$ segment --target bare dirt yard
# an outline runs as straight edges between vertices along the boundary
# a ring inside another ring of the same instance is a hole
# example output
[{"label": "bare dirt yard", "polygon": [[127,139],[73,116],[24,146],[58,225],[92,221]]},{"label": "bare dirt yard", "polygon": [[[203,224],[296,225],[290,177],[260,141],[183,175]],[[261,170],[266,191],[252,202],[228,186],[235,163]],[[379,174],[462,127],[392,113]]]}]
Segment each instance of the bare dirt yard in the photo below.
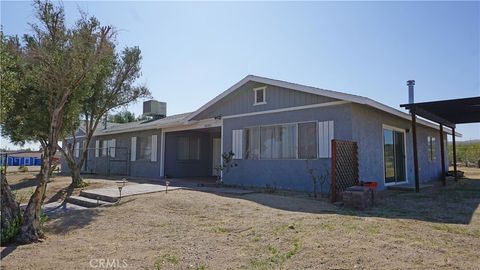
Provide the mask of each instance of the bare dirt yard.
[{"label": "bare dirt yard", "polygon": [[71,212],[50,219],[46,225],[46,238],[45,242],[22,246],[11,246],[4,248],[2,263],[3,269],[105,269],[106,261],[115,263],[116,268],[131,269],[480,269],[480,169],[463,169],[468,178],[455,183],[449,181],[447,187],[435,186],[419,193],[400,191],[388,191],[382,206],[363,212],[341,208],[324,201],[313,200],[305,196],[287,196],[280,194],[257,193],[239,196],[216,194],[191,190],[179,190],[125,198],[119,205]]},{"label": "bare dirt yard", "polygon": [[[29,198],[33,193],[38,183],[36,176],[39,173],[30,171],[25,173],[19,172],[12,172],[7,174],[7,180],[18,202],[22,204],[28,203]],[[45,203],[56,201],[64,199],[68,191],[68,187],[72,181],[69,176],[55,175],[50,181],[47,186]],[[86,188],[90,189],[116,185],[114,180],[89,177],[85,177],[85,181],[88,185]],[[83,188],[79,188],[72,191],[72,195],[78,195]]]}]

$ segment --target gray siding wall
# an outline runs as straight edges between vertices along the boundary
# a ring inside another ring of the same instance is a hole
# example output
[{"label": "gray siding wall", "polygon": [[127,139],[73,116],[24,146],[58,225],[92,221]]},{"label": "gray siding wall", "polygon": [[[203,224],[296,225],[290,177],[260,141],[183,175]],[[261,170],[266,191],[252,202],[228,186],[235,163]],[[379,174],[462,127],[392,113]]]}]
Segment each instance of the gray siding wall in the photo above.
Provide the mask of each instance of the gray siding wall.
[{"label": "gray siding wall", "polygon": [[[120,161],[114,162],[110,162],[110,170],[111,174],[116,174],[121,175],[126,170],[125,166],[128,166],[128,176],[133,177],[139,177],[160,179],[160,167],[161,145],[161,130],[157,129],[158,130],[151,130],[109,135],[95,138],[95,140],[105,140],[116,139],[116,145],[117,149],[116,158],[120,160],[126,156],[127,162]],[[130,161],[131,141],[131,137],[139,137],[152,135],[157,135],[157,161],[153,163],[150,159],[144,160],[139,160],[138,158],[134,161]],[[102,166],[98,163],[98,165]]]},{"label": "gray siding wall", "polygon": [[[359,175],[361,180],[368,181],[377,181],[383,189],[384,183],[384,168],[383,145],[383,125],[386,125],[402,129],[407,129],[410,131],[406,135],[406,154],[407,164],[406,173],[408,182],[414,184],[414,179],[412,137],[411,124],[408,120],[392,115],[377,110],[363,105],[353,104],[353,140],[358,142],[359,160]],[[417,136],[419,169],[420,179],[421,183],[439,179],[441,175],[441,162],[440,139],[440,134],[438,130],[421,125],[417,125]],[[428,147],[427,136],[432,136],[436,138],[435,147],[436,158],[433,162],[428,160]]]},{"label": "gray siding wall", "polygon": [[[217,116],[224,116],[247,113],[291,107],[323,103],[328,102],[337,101],[337,99],[315,95],[294,90],[269,85],[261,84],[254,82],[248,82],[235,91],[231,93],[195,117],[194,120],[213,118]],[[266,104],[258,105],[254,105],[254,93],[253,88],[262,87],[267,86],[265,95],[266,99]]]},{"label": "gray siding wall", "polygon": [[[191,131],[167,132],[165,136],[165,175],[169,177],[205,177],[212,176],[212,141],[214,137],[220,137],[220,133],[214,133],[202,132],[193,130]],[[183,161],[177,159],[177,137],[196,137],[200,138],[200,160],[189,160]]]},{"label": "gray siding wall", "polygon": [[[238,166],[231,168],[229,172],[224,175],[224,182],[228,184],[263,187],[269,186],[281,189],[288,189],[313,192],[313,185],[307,170],[306,160],[244,160],[234,160]],[[232,130],[254,126],[311,121],[323,121],[334,120],[334,137],[337,139],[348,140],[352,140],[352,109],[351,104],[342,104],[344,105],[330,106],[294,111],[266,114],[244,117],[223,120],[223,153],[232,150]],[[331,163],[331,159],[327,158],[323,159],[309,160],[309,167],[317,169],[319,174],[324,174],[330,171]],[[326,183],[323,187],[324,192],[328,191],[329,187]],[[316,186],[320,189],[319,185]]]},{"label": "gray siding wall", "polygon": [[[70,172],[70,170],[66,161],[63,155],[60,161],[62,174],[69,174]],[[79,158],[75,158],[76,161],[78,162],[82,154],[83,149],[83,145],[84,137],[79,137],[81,138],[77,138],[76,141],[79,142],[79,148],[80,146],[79,153]],[[91,151],[89,151],[87,157],[87,162],[93,158],[94,156],[94,152],[92,155]],[[67,140],[67,143],[72,143],[73,141],[73,139],[69,140]],[[84,165],[81,169],[83,173],[84,171],[85,166]],[[92,144],[91,143],[89,147],[86,148],[90,148]],[[93,148],[94,146],[94,141],[93,143]]]},{"label": "gray siding wall", "polygon": [[[117,175],[133,177],[138,177],[160,179],[161,134],[161,130],[148,130],[146,131],[132,132],[119,134],[115,134],[97,137],[93,137],[89,146],[87,162],[87,170],[82,166],[82,172],[87,173],[92,173],[102,175]],[[152,135],[157,135],[157,161],[153,162],[149,160],[138,160],[130,161],[131,139],[133,137],[151,136]],[[101,151],[99,157],[95,157],[95,150],[96,140],[109,140],[114,138],[116,141],[116,150],[115,157],[106,157],[101,155]],[[68,166],[63,157],[61,161],[62,167],[62,171],[65,173],[69,173]],[[82,145],[82,141],[80,141],[80,146]]]}]

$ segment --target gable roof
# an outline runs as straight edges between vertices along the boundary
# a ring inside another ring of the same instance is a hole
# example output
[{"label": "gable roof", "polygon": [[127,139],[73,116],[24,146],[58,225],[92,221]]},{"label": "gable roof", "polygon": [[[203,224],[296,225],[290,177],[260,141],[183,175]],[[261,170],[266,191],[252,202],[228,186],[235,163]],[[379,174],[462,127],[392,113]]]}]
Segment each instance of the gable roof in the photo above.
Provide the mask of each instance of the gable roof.
[{"label": "gable roof", "polygon": [[[330,90],[308,86],[284,81],[263,77],[253,75],[249,75],[226,90],[185,118],[186,121],[191,120],[202,112],[206,110],[225,97],[239,88],[246,83],[250,81],[285,88],[303,92],[338,99],[371,107],[382,111],[411,121],[411,115],[371,99],[366,97]],[[437,124],[418,118],[417,123],[437,129],[440,129]],[[457,133],[460,137],[462,135]]]}]

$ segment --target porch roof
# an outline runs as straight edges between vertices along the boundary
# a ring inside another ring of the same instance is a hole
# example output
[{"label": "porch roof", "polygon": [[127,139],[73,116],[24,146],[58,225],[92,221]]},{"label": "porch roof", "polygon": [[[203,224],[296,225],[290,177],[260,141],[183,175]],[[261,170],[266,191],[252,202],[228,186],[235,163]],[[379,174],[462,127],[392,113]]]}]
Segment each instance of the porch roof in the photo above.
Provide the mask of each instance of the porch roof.
[{"label": "porch roof", "polygon": [[416,114],[417,115],[452,128],[455,128],[455,124],[473,123],[480,122],[480,97],[469,97],[471,98],[466,98],[426,102],[406,104],[399,105],[410,110],[414,109]]}]

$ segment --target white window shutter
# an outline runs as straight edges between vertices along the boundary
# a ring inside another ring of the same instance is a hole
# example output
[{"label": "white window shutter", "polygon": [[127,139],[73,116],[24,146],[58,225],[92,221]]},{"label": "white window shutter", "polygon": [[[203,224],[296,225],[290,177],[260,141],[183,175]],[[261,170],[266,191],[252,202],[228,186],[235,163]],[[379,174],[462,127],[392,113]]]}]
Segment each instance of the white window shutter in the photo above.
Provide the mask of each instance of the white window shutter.
[{"label": "white window shutter", "polygon": [[152,135],[151,142],[152,142],[151,147],[151,160],[152,162],[156,162],[157,160],[157,135]]},{"label": "white window shutter", "polygon": [[331,158],[332,156],[332,150],[331,148],[332,144],[331,142],[334,138],[334,121],[328,121],[328,140],[328,157]]},{"label": "white window shutter", "polygon": [[114,158],[116,154],[115,152],[116,144],[116,139],[112,139],[110,142],[110,156]]},{"label": "white window shutter", "polygon": [[243,130],[232,130],[232,151],[234,154],[234,159],[242,159],[243,157],[243,150],[242,152],[243,146]]},{"label": "white window shutter", "polygon": [[79,156],[79,154],[80,150],[79,152],[80,143],[78,142],[75,143],[74,155],[77,159]]},{"label": "white window shutter", "polygon": [[334,121],[321,121],[323,122],[319,122],[318,134],[319,138],[318,142],[319,150],[319,158],[330,158],[332,153],[331,148],[331,142],[334,138]]},{"label": "white window shutter", "polygon": [[131,140],[131,161],[135,161],[136,159],[136,149],[137,139],[136,137],[132,137]]},{"label": "white window shutter", "polygon": [[99,157],[99,144],[100,144],[99,140],[96,140],[95,145],[95,157]]}]

